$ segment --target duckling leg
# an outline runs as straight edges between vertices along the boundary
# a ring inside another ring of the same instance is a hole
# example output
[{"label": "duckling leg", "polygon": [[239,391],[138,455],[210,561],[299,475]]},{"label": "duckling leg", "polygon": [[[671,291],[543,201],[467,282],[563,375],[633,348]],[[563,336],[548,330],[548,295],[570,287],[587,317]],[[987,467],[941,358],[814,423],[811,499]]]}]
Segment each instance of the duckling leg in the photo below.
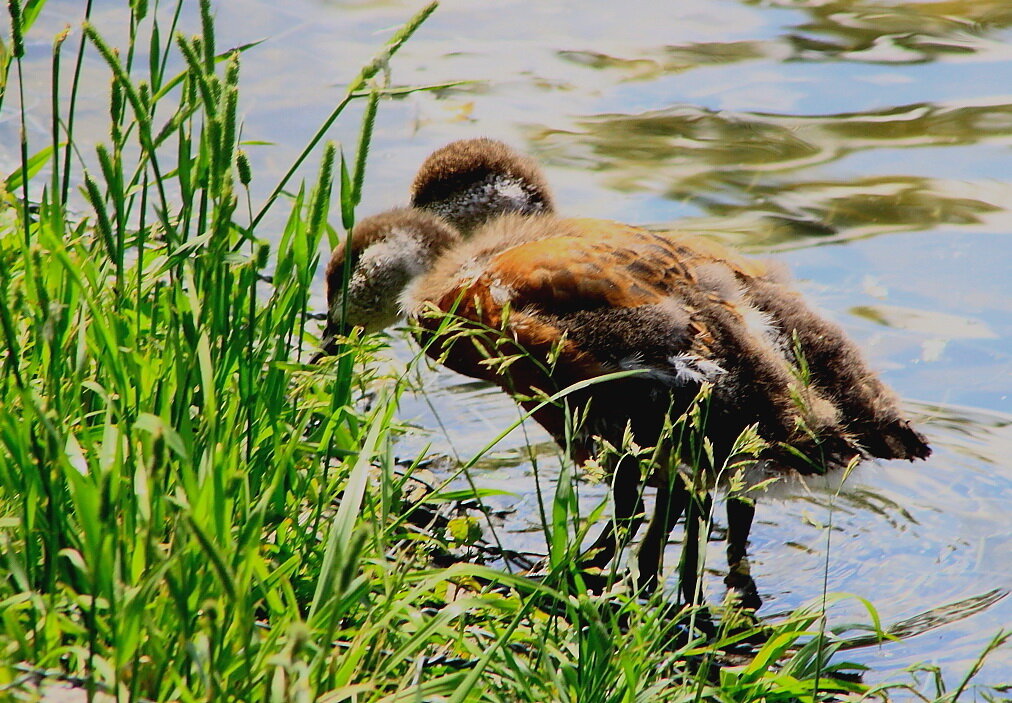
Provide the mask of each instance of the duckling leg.
[{"label": "duckling leg", "polygon": [[755,511],[754,501],[742,498],[728,497],[726,507],[728,524],[727,529],[727,561],[729,569],[724,581],[729,590],[735,595],[741,607],[754,610],[762,605],[755,583],[751,576],[747,555],[747,543]]},{"label": "duckling leg", "polygon": [[701,595],[697,593],[700,575],[699,553],[701,546],[704,550],[709,533],[712,505],[712,499],[708,492],[701,495],[691,495],[686,511],[686,524],[680,571],[680,588],[685,603],[694,604],[702,600]]},{"label": "duckling leg", "polygon": [[668,535],[684,511],[689,500],[688,491],[682,478],[676,471],[672,475],[660,481],[657,490],[654,514],[650,521],[645,535],[640,545],[638,556],[638,585],[644,593],[650,593],[657,587],[659,575],[662,567],[664,549]]},{"label": "duckling leg", "polygon": [[602,569],[612,560],[620,546],[625,546],[634,536],[642,520],[643,506],[640,484],[640,470],[638,462],[633,456],[625,455],[618,460],[612,478],[613,511],[613,518],[607,522],[602,531],[585,552],[586,558],[582,559],[580,566],[584,569],[595,568]]}]

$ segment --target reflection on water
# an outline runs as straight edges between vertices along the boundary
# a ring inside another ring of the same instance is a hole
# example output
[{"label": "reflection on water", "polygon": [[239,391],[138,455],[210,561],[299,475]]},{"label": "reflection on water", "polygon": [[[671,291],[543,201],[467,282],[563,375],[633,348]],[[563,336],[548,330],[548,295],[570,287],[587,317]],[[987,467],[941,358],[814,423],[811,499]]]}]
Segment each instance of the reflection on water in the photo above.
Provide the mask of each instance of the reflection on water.
[{"label": "reflection on water", "polygon": [[[707,227],[726,228],[748,231],[750,243],[769,245],[812,237],[860,237],[876,233],[947,225],[980,224],[990,213],[1005,213],[1001,206],[972,196],[958,183],[902,173],[826,180],[818,167],[866,150],[982,144],[1012,145],[1012,103],[981,106],[909,105],[866,112],[815,116],[733,112],[682,105],[633,115],[599,115],[575,120],[577,129],[545,130],[532,134],[541,155],[551,163],[603,172],[610,187],[625,193],[644,189],[674,200],[686,201],[716,220]],[[1005,203],[1012,199],[1012,188],[1005,186]]]},{"label": "reflection on water", "polygon": [[690,70],[711,64],[725,64],[766,57],[786,61],[856,61],[874,63],[918,63],[970,54],[1008,52],[1008,47],[993,36],[994,32],[1012,26],[1012,7],[1004,0],[957,0],[952,2],[890,3],[866,1],[818,2],[770,2],[764,4],[802,12],[802,16],[784,26],[781,33],[763,40],[689,43],[659,47],[637,47],[632,58],[609,55],[595,51],[561,51],[560,57],[586,66],[621,70],[630,79],[654,79],[663,74]]},{"label": "reflection on water", "polygon": [[848,311],[852,314],[863,317],[885,326],[919,331],[926,333],[942,333],[951,338],[957,337],[994,339],[998,336],[982,321],[968,317],[923,310],[901,308],[883,305],[855,306]]},{"label": "reflection on water", "polygon": [[[827,485],[759,505],[750,551],[767,615],[819,598],[830,522],[829,589],[869,597],[886,623],[898,623],[905,640],[852,653],[873,668],[868,680],[895,680],[903,667],[924,661],[942,665],[954,679],[967,670],[998,628],[1012,622],[1012,599],[999,597],[1012,585],[1012,544],[1007,513],[1012,497],[1012,176],[1012,4],[1005,0],[687,0],[666,4],[651,0],[476,3],[448,0],[398,56],[390,73],[394,86],[473,81],[449,90],[406,94],[381,107],[365,190],[364,212],[402,204],[415,168],[430,151],[451,139],[487,135],[510,141],[543,160],[562,212],[709,232],[790,265],[809,298],[857,339],[871,361],[906,400],[937,449],[928,463],[867,463],[840,489]],[[268,37],[243,59],[245,139],[276,142],[274,146],[250,145],[255,194],[266,194],[340,96],[346,79],[418,4],[415,0],[292,0],[232,0],[217,4],[222,47]],[[518,417],[516,407],[498,391],[439,369],[424,369],[419,393],[405,400],[402,415],[422,429],[397,449],[405,457],[425,449],[467,459]],[[515,508],[504,524],[508,548],[542,550],[535,472],[549,492],[559,453],[541,429],[532,425],[511,434],[473,470],[478,485],[514,494],[490,500],[497,508]],[[81,10],[76,0],[50,0],[38,26],[52,35]],[[83,95],[79,134],[104,123],[107,104],[103,88]],[[982,683],[1007,683],[1012,660],[1007,649],[992,656],[979,677]],[[0,125],[0,163],[16,159],[16,123],[3,114]],[[36,76],[48,74],[49,37],[26,57]],[[836,623],[867,620],[859,603],[843,602],[832,609]],[[584,483],[579,495],[587,512],[604,498],[604,486]],[[48,87],[39,85],[30,105],[42,134]],[[84,69],[85,79],[107,86],[105,67],[93,56]],[[348,119],[329,136],[351,143],[356,125]],[[104,12],[119,0],[97,1],[95,25],[103,29]],[[398,338],[392,354],[405,361],[414,351]],[[713,543],[710,565],[721,566],[723,544]],[[716,571],[707,586],[712,598],[723,591]]]},{"label": "reflection on water", "polygon": [[987,35],[1012,25],[1012,7],[1003,0],[943,0],[934,2],[883,3],[866,0],[844,0],[839,2],[796,3],[790,2],[772,4],[795,8],[801,6],[810,17],[809,21],[799,25],[786,38],[795,49],[797,58],[810,58],[880,62],[919,62],[986,50],[993,40]]},{"label": "reflection on water", "polygon": [[704,42],[681,46],[668,46],[653,50],[644,50],[637,59],[612,56],[596,51],[558,51],[559,58],[584,66],[597,69],[614,69],[622,72],[626,80],[653,80],[664,74],[687,71],[711,64],[727,64],[761,58],[769,55],[769,47],[762,42],[746,41]]}]

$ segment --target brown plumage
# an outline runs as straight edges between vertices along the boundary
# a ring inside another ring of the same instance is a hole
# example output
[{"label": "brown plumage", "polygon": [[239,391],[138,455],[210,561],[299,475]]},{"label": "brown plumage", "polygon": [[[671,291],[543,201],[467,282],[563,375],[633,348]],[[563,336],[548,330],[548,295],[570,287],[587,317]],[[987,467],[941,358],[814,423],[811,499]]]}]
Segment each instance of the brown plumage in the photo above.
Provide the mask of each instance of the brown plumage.
[{"label": "brown plumage", "polygon": [[[423,313],[428,306],[494,331],[489,349],[477,350],[471,339],[435,339],[428,352],[463,374],[496,382],[517,396],[559,391],[580,381],[622,370],[639,370],[638,376],[586,391],[587,396],[613,395],[618,399],[645,384],[652,386],[651,402],[596,409],[591,414],[593,429],[615,443],[630,418],[641,444],[651,445],[672,398],[677,412],[691,401],[703,380],[714,385],[711,411],[721,420],[709,435],[725,450],[746,426],[758,422],[761,436],[769,442],[831,449],[836,460],[846,460],[863,450],[884,458],[922,458],[927,450],[922,439],[900,415],[894,397],[862,361],[859,353],[836,326],[818,317],[764,263],[746,259],[703,239],[673,233],[659,234],[611,222],[511,215],[496,218],[465,242],[436,260],[431,271],[414,282],[403,300],[406,312],[434,331],[443,320]],[[550,406],[538,411],[537,419],[562,439],[563,410]],[[482,355],[505,356],[525,350],[534,360],[515,362],[504,376]],[[795,344],[801,349],[812,379],[807,384],[798,378]],[[547,373],[542,363],[554,350],[559,358]]]},{"label": "brown plumage", "polygon": [[[639,476],[651,472],[658,487],[657,508],[639,552],[640,583],[653,586],[667,533],[683,511],[690,513],[681,587],[687,598],[693,593],[696,556],[693,542],[705,504],[691,493],[676,468],[680,459],[702,471],[715,471],[725,463],[740,432],[753,425],[768,445],[750,464],[751,483],[787,472],[818,473],[862,455],[907,459],[926,458],[931,450],[900,412],[895,397],[866,365],[859,352],[838,327],[813,313],[774,266],[742,256],[707,239],[676,233],[657,233],[609,221],[556,218],[544,182],[531,162],[487,140],[455,143],[431,156],[414,182],[414,209],[399,210],[362,221],[353,236],[352,288],[369,294],[345,304],[339,293],[345,253],[338,249],[328,268],[331,336],[343,322],[374,327],[387,320],[393,299],[420,326],[419,339],[427,353],[460,373],[495,383],[518,399],[578,462],[593,457],[603,442],[621,448],[628,429],[639,447],[660,446],[661,463],[642,472],[638,458],[621,452],[606,459],[614,476],[615,518],[587,553],[586,565],[602,567],[629,536],[639,523]],[[671,421],[689,408],[704,384],[711,388],[705,432],[714,449],[713,467],[702,465],[666,433]],[[746,605],[759,605],[743,553],[752,515],[750,500],[729,499],[729,585],[739,590]],[[623,370],[634,373],[567,393],[564,401],[545,404],[543,399],[573,386]],[[488,198],[489,183],[509,183],[508,193],[530,193],[530,202]],[[483,224],[474,225],[481,212],[474,202],[493,202]],[[466,242],[453,230],[462,223],[471,236]],[[577,427],[566,427],[571,417],[583,419]],[[388,313],[369,314],[377,306]]]}]

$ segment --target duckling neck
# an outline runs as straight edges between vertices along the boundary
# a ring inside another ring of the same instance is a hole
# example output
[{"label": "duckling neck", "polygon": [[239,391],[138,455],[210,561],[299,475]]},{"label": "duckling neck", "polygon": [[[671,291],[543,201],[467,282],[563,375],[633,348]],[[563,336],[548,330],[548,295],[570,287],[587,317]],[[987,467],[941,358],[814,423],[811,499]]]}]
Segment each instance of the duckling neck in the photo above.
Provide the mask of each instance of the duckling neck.
[{"label": "duckling neck", "polygon": [[[378,331],[392,325],[403,315],[401,299],[411,283],[429,271],[434,263],[448,247],[450,243],[421,240],[408,231],[395,233],[390,237],[369,247],[362,252],[348,284],[348,308],[349,319],[360,321],[368,332]],[[334,306],[345,304],[342,299],[337,299]],[[332,316],[338,316],[339,310],[332,309]]]}]

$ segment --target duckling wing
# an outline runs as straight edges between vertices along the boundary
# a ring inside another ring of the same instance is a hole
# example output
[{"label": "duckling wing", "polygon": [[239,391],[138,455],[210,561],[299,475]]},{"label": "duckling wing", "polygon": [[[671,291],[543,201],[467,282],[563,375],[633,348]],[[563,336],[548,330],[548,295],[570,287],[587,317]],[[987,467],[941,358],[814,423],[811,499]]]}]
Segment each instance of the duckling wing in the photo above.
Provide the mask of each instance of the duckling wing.
[{"label": "duckling wing", "polygon": [[[573,366],[573,373],[587,378],[622,368],[622,358],[646,359],[670,366],[667,358],[690,350],[696,342],[706,343],[705,329],[693,320],[693,309],[720,301],[696,289],[693,277],[670,242],[645,231],[612,223],[573,234],[569,225],[557,236],[547,236],[513,246],[491,256],[478,274],[472,272],[428,296],[430,307],[438,313],[448,313],[496,338],[500,348],[505,340],[539,358]],[[488,376],[456,355],[446,358],[451,367],[471,376]]]},{"label": "duckling wing", "polygon": [[[590,408],[588,432],[618,441],[629,422],[645,445],[656,439],[669,412],[680,412],[695,396],[703,380],[716,380],[723,370],[712,360],[705,320],[694,315],[694,307],[706,307],[705,295],[693,287],[691,277],[670,246],[637,229],[617,227],[574,235],[567,226],[559,236],[545,236],[506,248],[489,257],[479,272],[462,267],[464,275],[439,290],[427,290],[428,313],[416,314],[421,329],[417,338],[429,354],[459,373],[494,382],[530,408],[545,397],[615,371],[637,371],[633,375],[590,386],[567,396],[571,407]],[[535,418],[563,443],[566,415],[559,405],[548,405],[536,412]]]},{"label": "duckling wing", "polygon": [[[596,222],[575,234],[568,225],[559,236],[547,235],[507,248],[491,256],[481,270],[429,294],[430,316],[422,315],[420,340],[430,353],[451,368],[469,376],[490,380],[518,397],[553,392],[614,371],[633,370],[640,372],[622,387],[644,405],[642,413],[661,419],[670,407],[685,407],[703,382],[711,382],[727,416],[740,415],[730,428],[736,436],[743,426],[759,421],[772,440],[788,439],[798,426],[793,377],[784,358],[744,318],[731,271],[723,271],[731,283],[725,286],[716,272],[699,273],[688,261],[681,241],[627,226]],[[628,416],[629,402],[617,403]],[[594,394],[599,398],[606,393],[597,386]]]},{"label": "duckling wing", "polygon": [[[765,266],[694,237],[655,233],[618,224],[596,221],[546,221],[544,227],[558,226],[559,235],[548,232],[493,252],[477,267],[461,267],[461,275],[425,296],[431,315],[420,315],[420,339],[428,353],[458,372],[495,383],[521,400],[544,396],[614,371],[639,371],[625,380],[595,386],[581,397],[595,406],[596,433],[633,421],[645,446],[656,433],[658,421],[688,405],[703,382],[713,384],[711,436],[718,431],[728,446],[744,427],[757,423],[761,435],[770,442],[801,443],[818,436],[839,446],[832,451],[845,458],[854,454],[848,438],[849,408],[841,402],[831,382],[817,388],[800,379],[779,324],[800,324],[813,340],[831,329],[796,314],[798,296],[769,277]],[[545,409],[536,419],[560,437],[562,420]],[[835,335],[848,354],[853,347],[839,334]],[[776,302],[779,287],[791,305]]]}]

